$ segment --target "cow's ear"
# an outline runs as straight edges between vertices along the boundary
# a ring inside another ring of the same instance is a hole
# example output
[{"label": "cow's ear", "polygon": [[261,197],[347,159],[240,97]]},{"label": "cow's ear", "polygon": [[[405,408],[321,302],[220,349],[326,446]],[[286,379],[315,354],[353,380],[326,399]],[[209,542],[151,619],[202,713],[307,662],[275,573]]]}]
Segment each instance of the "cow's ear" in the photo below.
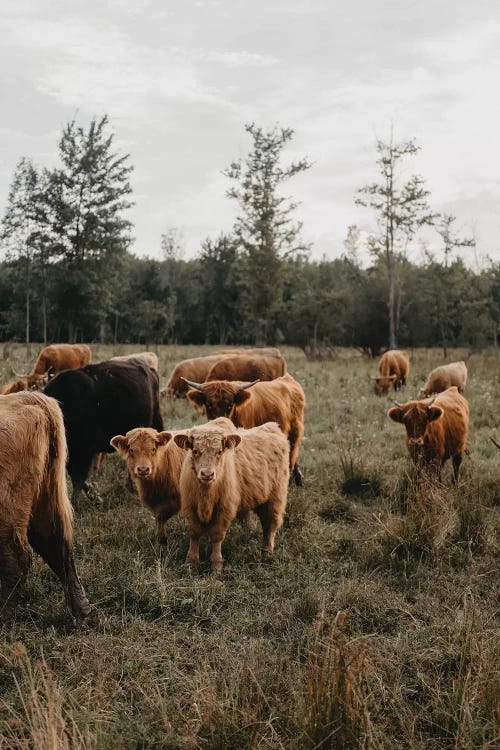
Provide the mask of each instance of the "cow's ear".
[{"label": "cow's ear", "polygon": [[392,420],[396,422],[401,423],[403,422],[403,412],[401,408],[396,406],[397,407],[392,407],[388,412],[388,417]]},{"label": "cow's ear", "polygon": [[160,446],[168,444],[172,438],[173,437],[171,433],[166,431],[163,431],[158,433],[155,439],[157,444]]},{"label": "cow's ear", "polygon": [[121,435],[117,435],[112,438],[110,442],[111,446],[114,447],[117,452],[121,454],[124,454],[128,452],[128,441],[126,436]]},{"label": "cow's ear", "polygon": [[443,409],[439,406],[432,406],[428,408],[428,417],[429,421],[434,421],[440,418],[443,414]]},{"label": "cow's ear", "polygon": [[234,398],[234,402],[236,405],[240,405],[244,403],[249,399],[253,396],[252,395],[251,390],[247,389],[244,389],[235,394]]},{"label": "cow's ear", "polygon": [[241,436],[236,433],[228,435],[224,438],[224,449],[236,448],[240,444],[241,440]]},{"label": "cow's ear", "polygon": [[206,397],[204,393],[200,391],[192,389],[193,390],[188,390],[186,395],[188,399],[196,406],[204,406],[206,403]]},{"label": "cow's ear", "polygon": [[184,450],[190,450],[193,444],[192,437],[187,434],[183,433],[178,433],[173,436],[175,444],[180,448]]}]

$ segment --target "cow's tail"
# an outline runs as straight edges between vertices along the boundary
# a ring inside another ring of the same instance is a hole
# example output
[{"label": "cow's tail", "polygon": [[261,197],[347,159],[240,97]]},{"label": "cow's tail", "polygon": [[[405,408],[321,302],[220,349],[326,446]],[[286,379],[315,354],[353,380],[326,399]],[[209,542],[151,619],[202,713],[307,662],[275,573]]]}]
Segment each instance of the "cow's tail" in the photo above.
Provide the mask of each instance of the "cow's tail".
[{"label": "cow's tail", "polygon": [[47,475],[47,509],[53,519],[58,519],[61,525],[62,535],[71,546],[73,537],[73,510],[68,494],[66,475],[67,449],[65,431],[62,413],[56,400],[47,396],[43,396],[45,410],[49,424],[49,457]]}]

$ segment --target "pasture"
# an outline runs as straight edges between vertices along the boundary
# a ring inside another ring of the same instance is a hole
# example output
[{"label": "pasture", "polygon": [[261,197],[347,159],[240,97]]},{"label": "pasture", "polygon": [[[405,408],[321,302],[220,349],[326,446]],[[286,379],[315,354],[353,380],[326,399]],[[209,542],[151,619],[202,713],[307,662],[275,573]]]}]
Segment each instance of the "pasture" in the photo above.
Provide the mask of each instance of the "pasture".
[{"label": "pasture", "polygon": [[[99,620],[86,631],[74,630],[59,585],[50,570],[37,558],[13,620],[0,624],[0,749],[198,750],[251,749],[313,750],[369,748],[425,750],[492,748],[500,741],[498,591],[500,455],[489,436],[500,438],[499,356],[495,353],[473,354],[468,362],[469,380],[465,394],[471,405],[469,448],[458,486],[451,485],[451,465],[445,467],[442,484],[429,485],[418,481],[405,450],[403,428],[386,418],[390,400],[375,396],[367,375],[376,375],[376,363],[345,349],[331,362],[308,362],[300,350],[283,349],[290,371],[303,385],[307,399],[305,436],[299,460],[306,476],[303,489],[290,484],[288,509],[272,563],[260,562],[260,525],[253,517],[248,525],[233,523],[223,548],[224,574],[211,577],[205,544],[200,574],[191,576],[184,563],[189,539],[184,519],[171,519],[169,542],[161,548],[156,541],[154,519],[125,488],[125,467],[118,455],[107,457],[95,481],[105,502],[100,506],[84,500],[75,525],[75,559],[89,598],[96,607]],[[416,396],[430,369],[443,362],[440,350],[413,351],[409,384],[395,396],[401,402]],[[187,401],[162,402],[166,429],[177,429],[204,421]],[[209,347],[159,347],[161,387],[176,361],[210,352]],[[0,360],[0,383],[10,380],[10,368],[25,370],[25,347],[13,347]],[[133,351],[133,347],[93,347],[93,362]],[[451,351],[448,360],[463,358],[465,351]]]}]

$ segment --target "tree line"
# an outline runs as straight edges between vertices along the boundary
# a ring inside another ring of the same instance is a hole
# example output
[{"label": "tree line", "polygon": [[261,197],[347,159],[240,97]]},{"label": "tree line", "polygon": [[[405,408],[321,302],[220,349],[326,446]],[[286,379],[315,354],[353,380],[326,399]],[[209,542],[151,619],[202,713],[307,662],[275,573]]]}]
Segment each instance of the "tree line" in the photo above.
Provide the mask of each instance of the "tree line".
[{"label": "tree line", "polygon": [[[25,341],[91,341],[154,344],[290,344],[302,347],[311,356],[325,356],[335,346],[356,346],[374,355],[386,346],[467,346],[478,348],[496,344],[500,318],[500,264],[491,262],[480,271],[465,265],[460,250],[475,243],[455,230],[455,217],[431,211],[428,189],[419,174],[403,179],[403,166],[419,151],[415,142],[378,141],[376,161],[379,180],[361,187],[355,200],[372,213],[374,229],[366,243],[355,226],[348,229],[341,258],[312,260],[294,215],[297,204],[282,195],[288,181],[311,166],[305,158],[284,165],[282,152],[293,137],[293,130],[277,127],[267,130],[250,123],[246,128],[252,145],[246,158],[232,163],[224,173],[229,181],[228,198],[239,205],[233,232],[204,240],[195,259],[184,259],[180,235],[172,228],[161,237],[162,259],[138,257],[131,252],[133,227],[125,215],[132,204],[130,155],[117,153],[107,117],[101,117],[85,128],[72,121],[64,128],[58,146],[59,166],[55,169],[38,168],[26,157],[16,167],[0,230],[0,339]],[[409,262],[407,249],[423,226],[433,227],[441,250],[438,256],[427,251],[421,264]],[[360,264],[359,253],[364,241],[371,255],[369,268]]]}]

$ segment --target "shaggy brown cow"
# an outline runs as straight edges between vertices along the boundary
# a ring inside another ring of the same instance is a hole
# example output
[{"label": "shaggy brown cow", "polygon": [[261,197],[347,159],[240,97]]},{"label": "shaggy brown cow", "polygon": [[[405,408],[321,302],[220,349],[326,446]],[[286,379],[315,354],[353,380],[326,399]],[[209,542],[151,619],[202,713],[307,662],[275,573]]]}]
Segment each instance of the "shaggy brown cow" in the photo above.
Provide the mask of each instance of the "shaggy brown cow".
[{"label": "shaggy brown cow", "polygon": [[190,530],[190,545],[186,560],[193,565],[199,563],[199,540],[202,535],[208,535],[212,542],[211,563],[212,570],[222,570],[222,557],[221,546],[232,521],[240,514],[253,510],[259,517],[263,532],[262,554],[273,554],[276,531],[281,527],[287,501],[287,488],[289,476],[289,444],[277,424],[271,422],[249,430],[240,430],[236,432],[230,420],[218,421],[218,425],[211,422],[174,435],[174,440],[178,446],[189,452],[184,461],[180,481],[182,514],[187,518]]},{"label": "shaggy brown cow", "polygon": [[155,516],[157,527],[158,537],[161,543],[166,540],[166,530],[165,525],[169,518],[180,510],[180,495],[179,482],[181,469],[185,454],[172,439],[173,433],[163,431],[159,432],[151,428],[134,428],[124,435],[117,435],[109,442],[126,462],[129,473],[135,484],[140,500]]},{"label": "shaggy brown cow", "polygon": [[449,364],[440,366],[431,371],[424,386],[421,388],[420,393],[425,397],[442,392],[452,386],[456,386],[459,392],[463,392],[467,381],[467,368],[464,361],[458,361]]},{"label": "shaggy brown cow", "polygon": [[[252,381],[256,380],[269,381],[284,375],[286,371],[286,361],[281,357],[264,357],[252,355],[238,355],[240,356],[230,357],[214,364],[206,377],[205,381],[225,380],[234,381]],[[189,378],[191,380],[199,382],[205,382],[201,379]]]},{"label": "shaggy brown cow", "polygon": [[18,379],[7,384],[1,387],[0,388],[0,395],[7,395],[27,390],[27,384],[25,380]]},{"label": "shaggy brown cow", "polygon": [[267,382],[211,381],[202,384],[188,381],[188,385],[193,389],[187,392],[188,399],[197,407],[204,407],[208,420],[224,416],[232,420],[235,426],[248,429],[269,422],[277,422],[290,442],[290,471],[297,485],[303,485],[303,476],[298,465],[298,454],[304,430],[305,395],[301,385],[288,373],[283,376]]},{"label": "shaggy brown cow", "polygon": [[403,352],[399,350],[391,350],[384,353],[379,362],[379,376],[372,376],[374,383],[374,390],[377,395],[387,395],[392,386],[397,391],[406,383],[408,378],[410,367],[408,356]]},{"label": "shaggy brown cow", "polygon": [[458,480],[459,471],[467,441],[469,421],[469,406],[465,398],[460,395],[457,388],[454,386],[430,399],[410,401],[405,404],[395,406],[388,411],[388,415],[392,420],[403,424],[406,429],[406,444],[413,461],[418,465],[430,468],[439,474],[442,466],[449,457],[453,461],[454,479]]},{"label": "shaggy brown cow", "polygon": [[67,602],[75,618],[81,621],[87,620],[91,612],[91,608],[77,574],[73,558],[73,515],[67,492],[65,468],[67,453],[63,417],[56,401],[42,394],[30,393],[19,393],[0,397],[0,580],[1,588],[0,599],[10,600],[19,581],[27,575],[31,560],[31,548],[41,555],[62,582]]},{"label": "shaggy brown cow", "polygon": [[43,348],[39,355],[32,372],[26,375],[14,372],[16,376],[27,379],[28,388],[33,389],[42,389],[47,384],[48,380],[61,371],[71,369],[78,369],[91,363],[92,355],[90,348],[86,345],[82,344],[55,344]]},{"label": "shaggy brown cow", "polygon": [[140,359],[144,361],[149,367],[157,371],[159,365],[158,360],[158,356],[153,352],[146,351],[135,354],[116,356],[111,358],[112,361],[126,361],[132,359]]}]

